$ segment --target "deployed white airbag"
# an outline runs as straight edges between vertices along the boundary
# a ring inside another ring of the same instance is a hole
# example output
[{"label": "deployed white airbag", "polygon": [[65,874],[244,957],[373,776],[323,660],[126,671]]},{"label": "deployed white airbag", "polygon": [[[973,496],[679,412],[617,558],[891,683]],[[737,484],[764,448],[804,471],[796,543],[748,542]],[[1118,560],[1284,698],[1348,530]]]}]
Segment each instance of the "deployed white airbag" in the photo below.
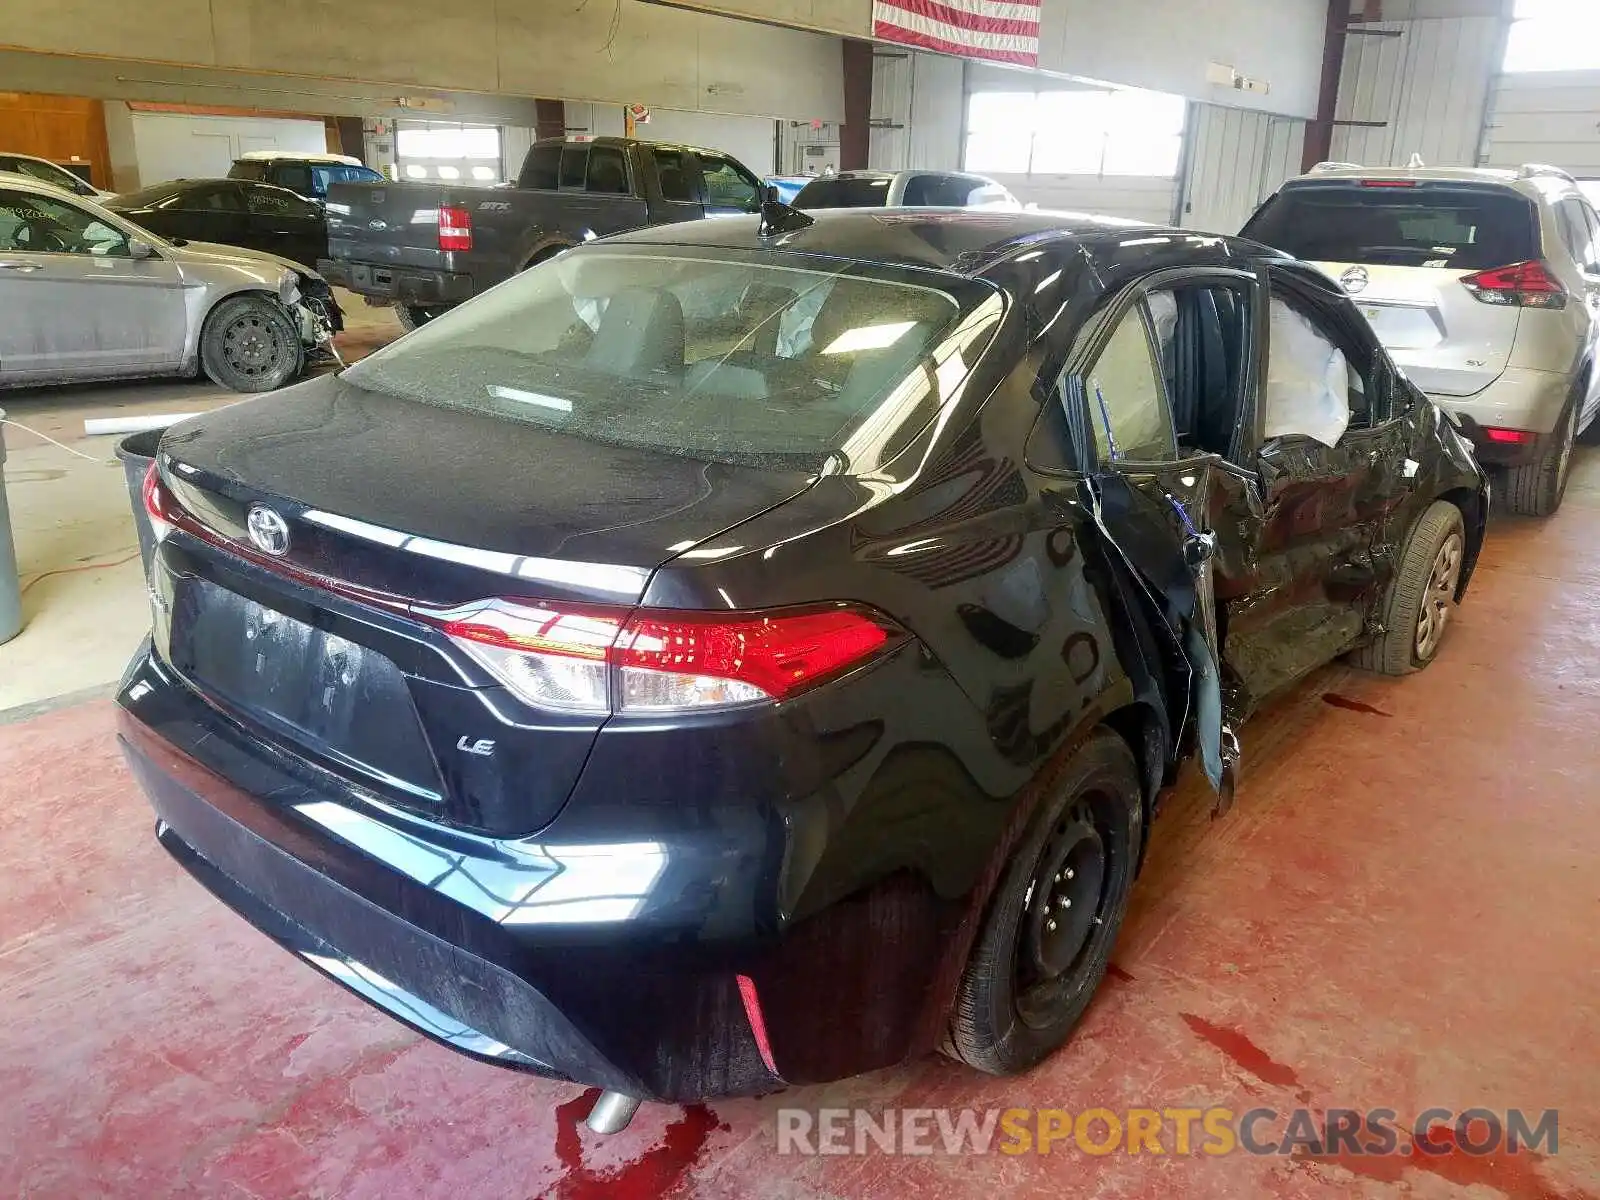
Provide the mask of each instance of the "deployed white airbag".
[{"label": "deployed white airbag", "polygon": [[1350,374],[1344,353],[1323,337],[1306,318],[1280,299],[1272,299],[1270,314],[1270,350],[1267,379],[1264,435],[1266,439],[1302,434],[1330,447],[1336,445],[1350,422],[1349,384]]}]

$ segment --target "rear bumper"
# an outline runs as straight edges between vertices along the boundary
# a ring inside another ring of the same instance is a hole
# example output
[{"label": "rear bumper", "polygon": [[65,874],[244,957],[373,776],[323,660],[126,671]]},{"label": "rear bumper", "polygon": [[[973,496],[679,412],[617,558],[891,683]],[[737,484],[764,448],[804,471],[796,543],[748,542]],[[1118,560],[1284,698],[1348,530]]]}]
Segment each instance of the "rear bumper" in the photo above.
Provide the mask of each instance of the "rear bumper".
[{"label": "rear bumper", "polygon": [[[1467,397],[1431,394],[1436,403],[1459,418],[1462,427],[1483,462],[1492,465],[1518,465],[1541,457],[1549,446],[1549,434],[1557,428],[1571,394],[1572,380],[1569,374],[1514,368],[1509,368],[1483,391]],[[1517,444],[1491,441],[1484,431],[1488,428],[1522,431],[1537,435],[1532,442]]]},{"label": "rear bumper", "polygon": [[[607,845],[490,838],[450,830],[372,805],[354,805],[307,763],[287,757],[220,714],[180,681],[145,647],[132,663],[119,691],[121,749],[156,812],[158,839],[204,886],[292,953],[404,1023],[463,1053],[503,1065],[659,1100],[685,1101],[839,1078],[889,1064],[930,1046],[931,964],[947,931],[929,897],[899,880],[840,901],[780,934],[733,922],[713,930],[687,919],[678,926],[634,918],[658,885],[705,896],[736,883],[737,863],[764,861],[772,850],[771,829],[755,809],[744,829],[707,824],[686,810],[683,830],[654,829],[655,841],[619,835]],[[739,977],[754,980],[760,1006],[753,1023]]]},{"label": "rear bumper", "polygon": [[369,298],[415,307],[449,307],[470,299],[475,293],[473,277],[460,273],[328,259],[318,261],[317,270],[329,283]]}]

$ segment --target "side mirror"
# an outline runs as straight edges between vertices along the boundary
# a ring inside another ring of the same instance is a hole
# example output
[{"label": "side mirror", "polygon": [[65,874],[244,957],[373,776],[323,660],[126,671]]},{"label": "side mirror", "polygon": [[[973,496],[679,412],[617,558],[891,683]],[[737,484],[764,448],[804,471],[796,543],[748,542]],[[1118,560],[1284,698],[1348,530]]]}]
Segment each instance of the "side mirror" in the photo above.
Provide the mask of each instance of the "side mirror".
[{"label": "side mirror", "polygon": [[129,257],[135,260],[145,260],[154,257],[156,252],[153,246],[149,243],[137,238],[131,238],[128,243],[128,251]]}]

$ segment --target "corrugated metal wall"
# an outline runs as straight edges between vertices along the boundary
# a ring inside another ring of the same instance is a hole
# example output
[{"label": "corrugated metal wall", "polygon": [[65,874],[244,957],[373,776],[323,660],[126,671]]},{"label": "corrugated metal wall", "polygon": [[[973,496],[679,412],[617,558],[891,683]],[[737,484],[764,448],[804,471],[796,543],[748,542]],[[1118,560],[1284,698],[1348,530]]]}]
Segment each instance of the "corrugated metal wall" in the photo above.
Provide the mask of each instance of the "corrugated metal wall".
[{"label": "corrugated metal wall", "polygon": [[870,133],[869,166],[881,170],[932,169],[959,170],[964,99],[962,59],[879,47],[874,53],[873,90],[871,117],[877,123]]},{"label": "corrugated metal wall", "polygon": [[1403,166],[1418,152],[1429,166],[1471,166],[1477,163],[1490,86],[1503,58],[1507,23],[1498,17],[1465,17],[1390,22],[1362,27],[1369,32],[1350,35],[1336,113],[1339,120],[1385,122],[1381,128],[1338,127],[1333,136],[1332,159],[1376,166]]},{"label": "corrugated metal wall", "polygon": [[1273,193],[1283,181],[1299,173],[1306,127],[1302,120],[1196,102],[1190,106],[1189,115],[1186,180],[1180,224],[1206,232],[1235,233],[1263,200]]},{"label": "corrugated metal wall", "polygon": [[1600,72],[1548,72],[1501,75],[1492,108],[1487,144],[1487,163],[1496,166],[1516,166],[1529,162],[1554,164],[1584,178],[1600,178]]}]

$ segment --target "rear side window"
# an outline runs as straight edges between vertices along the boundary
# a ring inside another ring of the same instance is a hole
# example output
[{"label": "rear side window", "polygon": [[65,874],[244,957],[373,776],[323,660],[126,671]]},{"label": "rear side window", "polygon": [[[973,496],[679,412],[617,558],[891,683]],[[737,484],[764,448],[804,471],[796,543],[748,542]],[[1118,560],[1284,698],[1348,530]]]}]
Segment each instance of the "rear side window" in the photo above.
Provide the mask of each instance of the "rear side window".
[{"label": "rear side window", "polygon": [[964,177],[933,175],[916,175],[908,181],[904,192],[903,203],[908,206],[966,207],[974,190],[974,181]]},{"label": "rear side window", "polygon": [[664,200],[678,202],[691,202],[696,200],[691,166],[682,151],[656,148],[652,152],[658,175],[659,186]]},{"label": "rear side window", "polygon": [[214,185],[188,188],[175,193],[166,201],[160,203],[157,207],[185,211],[240,212],[244,207],[239,193],[240,189],[233,185]]},{"label": "rear side window", "polygon": [[1414,187],[1378,187],[1353,183],[1286,187],[1263,207],[1244,229],[1243,235],[1307,261],[1478,270],[1530,260],[1539,256],[1537,216],[1532,202],[1511,190],[1488,187],[1426,184]]},{"label": "rear side window", "polygon": [[586,180],[586,190],[592,193],[609,194],[628,194],[629,190],[623,153],[620,148],[613,146],[592,146],[589,151]]},{"label": "rear side window", "polygon": [[262,182],[267,180],[266,162],[258,160],[239,160],[234,163],[230,169],[228,174],[230,178]]},{"label": "rear side window", "polygon": [[838,177],[823,177],[807,183],[798,194],[793,207],[804,209],[879,207],[886,205],[891,179],[885,178]]},{"label": "rear side window", "polygon": [[948,276],[949,285],[864,273],[878,270],[847,260],[819,259],[807,266],[777,266],[754,255],[732,258],[594,249],[576,249],[532,269],[351,368],[347,378],[357,386],[425,403],[481,412],[582,438],[734,463],[814,470],[832,453],[843,456],[843,469],[884,460],[954,395],[1000,318],[1004,306],[990,289]]},{"label": "rear side window", "polygon": [[313,167],[313,184],[316,196],[326,196],[332,184],[342,183],[381,182],[383,177],[367,166],[333,165]]},{"label": "rear side window", "polygon": [[518,184],[521,189],[536,190],[555,190],[559,187],[560,169],[563,148],[560,143],[534,146],[527,155]]},{"label": "rear side window", "polygon": [[589,149],[587,144],[569,144],[562,148],[560,176],[560,187],[564,189],[581,189],[585,187]]},{"label": "rear side window", "polygon": [[1161,377],[1148,335],[1144,302],[1140,302],[1123,315],[1116,329],[1085,379],[1085,396],[1089,410],[1089,420],[1099,460],[1170,461],[1176,457],[1174,429]]},{"label": "rear side window", "polygon": [[300,194],[309,196],[315,194],[311,168],[305,163],[280,163],[274,165],[270,182]]}]

